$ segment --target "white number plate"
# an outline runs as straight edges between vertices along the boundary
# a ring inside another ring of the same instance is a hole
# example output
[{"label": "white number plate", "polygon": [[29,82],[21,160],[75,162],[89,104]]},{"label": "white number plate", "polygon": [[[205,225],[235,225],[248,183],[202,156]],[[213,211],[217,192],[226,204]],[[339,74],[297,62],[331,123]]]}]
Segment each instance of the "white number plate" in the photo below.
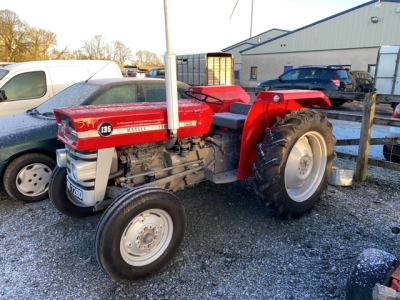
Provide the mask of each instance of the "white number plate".
[{"label": "white number plate", "polygon": [[67,187],[71,194],[76,198],[80,200],[83,200],[83,190],[77,187],[68,181],[67,182]]}]

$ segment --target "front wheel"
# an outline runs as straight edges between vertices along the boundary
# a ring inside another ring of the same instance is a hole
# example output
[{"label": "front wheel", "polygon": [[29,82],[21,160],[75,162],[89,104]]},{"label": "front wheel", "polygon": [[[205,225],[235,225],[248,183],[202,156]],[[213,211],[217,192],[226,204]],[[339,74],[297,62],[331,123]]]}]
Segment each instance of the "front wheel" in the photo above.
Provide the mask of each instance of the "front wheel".
[{"label": "front wheel", "polygon": [[334,156],[334,145],[336,140],[332,132],[332,126],[326,117],[313,110],[304,108],[296,112],[292,112],[279,121],[270,129],[266,129],[266,136],[263,142],[257,146],[258,157],[253,166],[255,176],[254,187],[256,192],[263,202],[280,218],[290,218],[300,216],[309,211],[320,197],[326,186],[331,173]]},{"label": "front wheel", "polygon": [[165,189],[150,187],[143,187],[125,193],[114,201],[103,214],[96,231],[95,247],[97,259],[104,271],[116,280],[125,283],[130,283],[156,273],[163,269],[179,249],[183,239],[186,227],[186,216],[183,206],[173,193]]},{"label": "front wheel", "polygon": [[76,218],[81,218],[91,216],[97,213],[93,209],[93,207],[80,207],[76,205],[68,198],[67,181],[66,177],[67,173],[66,168],[61,168],[57,166],[53,171],[53,173],[50,179],[49,188],[49,197],[54,206],[62,213],[65,215]]},{"label": "front wheel", "polygon": [[399,263],[394,255],[378,249],[370,248],[363,251],[352,264],[347,280],[345,292],[346,296],[345,300],[357,300],[372,299],[372,295],[373,289],[376,283],[382,284],[387,286],[391,274]]}]

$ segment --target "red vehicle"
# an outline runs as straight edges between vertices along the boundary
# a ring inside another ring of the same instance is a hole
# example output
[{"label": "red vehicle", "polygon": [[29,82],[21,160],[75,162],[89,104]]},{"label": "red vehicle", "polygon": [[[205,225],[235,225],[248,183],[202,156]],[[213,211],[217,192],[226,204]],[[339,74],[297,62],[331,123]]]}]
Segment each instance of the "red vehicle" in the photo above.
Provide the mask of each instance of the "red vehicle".
[{"label": "red vehicle", "polygon": [[[194,100],[179,100],[176,113],[170,113],[168,103],[142,103],[88,107],[73,107],[56,109],[55,113],[59,127],[58,138],[67,146],[57,152],[57,166],[53,172],[49,187],[50,198],[55,207],[62,213],[72,217],[86,217],[106,208],[98,225],[95,241],[97,259],[103,269],[114,279],[128,283],[156,273],[166,265],[178,250],[183,239],[186,227],[186,215],[182,205],[173,192],[196,185],[206,180],[221,184],[254,177],[254,188],[261,201],[281,218],[299,217],[311,209],[326,187],[332,168],[335,140],[330,123],[326,117],[309,107],[316,105],[322,108],[331,107],[330,101],[322,92],[300,90],[261,92],[252,105],[249,96],[240,86],[193,86],[186,92]],[[171,118],[179,121],[177,132],[169,129]]]},{"label": "red vehicle", "polygon": [[367,300],[365,299],[383,300],[400,299],[400,261],[392,254],[382,250],[373,248],[369,248],[364,250],[363,250],[351,266],[346,285],[346,300]]}]

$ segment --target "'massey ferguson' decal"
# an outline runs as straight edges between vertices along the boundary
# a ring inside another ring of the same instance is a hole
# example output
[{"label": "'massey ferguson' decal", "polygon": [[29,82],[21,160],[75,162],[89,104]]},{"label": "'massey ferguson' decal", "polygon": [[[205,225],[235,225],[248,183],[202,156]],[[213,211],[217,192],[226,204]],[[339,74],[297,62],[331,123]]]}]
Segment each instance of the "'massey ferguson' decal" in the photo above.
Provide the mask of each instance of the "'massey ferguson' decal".
[{"label": "'massey ferguson' decal", "polygon": [[[107,137],[117,135],[121,135],[135,133],[155,131],[163,130],[167,130],[167,124],[157,124],[142,126],[132,126],[124,128],[116,128],[118,129],[113,128],[111,124],[107,122],[103,122],[99,127],[97,131],[92,130],[85,132],[77,132],[78,138],[91,138],[100,136]],[[197,125],[197,121],[193,120],[195,121],[190,121],[180,122],[179,125],[181,128],[186,127],[194,127]]]},{"label": "'massey ferguson' decal", "polygon": [[153,125],[141,126],[131,127],[124,129],[120,129],[118,130],[122,131],[126,130],[127,133],[142,132],[153,131],[167,129],[167,125],[165,124],[161,124],[163,125]]}]

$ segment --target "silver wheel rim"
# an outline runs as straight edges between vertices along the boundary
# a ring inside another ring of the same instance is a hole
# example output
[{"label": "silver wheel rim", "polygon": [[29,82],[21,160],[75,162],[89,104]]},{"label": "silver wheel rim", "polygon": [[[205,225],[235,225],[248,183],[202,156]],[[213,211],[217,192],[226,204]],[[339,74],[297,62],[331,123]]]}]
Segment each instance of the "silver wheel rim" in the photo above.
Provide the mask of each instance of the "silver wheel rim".
[{"label": "silver wheel rim", "polygon": [[39,163],[30,164],[21,169],[16,178],[16,186],[19,192],[24,195],[29,197],[40,196],[48,191],[48,186],[52,171],[47,165]]},{"label": "silver wheel rim", "polygon": [[324,175],[327,163],[327,146],[325,140],[321,134],[315,131],[311,131],[303,135],[295,144],[290,153],[285,169],[285,184],[286,190],[290,198],[296,202],[302,202],[310,198],[314,193],[318,187]]},{"label": "silver wheel rim", "polygon": [[152,210],[147,210],[136,216],[128,225],[125,229],[121,238],[120,247],[121,256],[126,263],[132,266],[145,266],[157,260],[165,251],[171,242],[173,231],[173,223],[171,217],[166,211],[159,209],[150,209]]}]

